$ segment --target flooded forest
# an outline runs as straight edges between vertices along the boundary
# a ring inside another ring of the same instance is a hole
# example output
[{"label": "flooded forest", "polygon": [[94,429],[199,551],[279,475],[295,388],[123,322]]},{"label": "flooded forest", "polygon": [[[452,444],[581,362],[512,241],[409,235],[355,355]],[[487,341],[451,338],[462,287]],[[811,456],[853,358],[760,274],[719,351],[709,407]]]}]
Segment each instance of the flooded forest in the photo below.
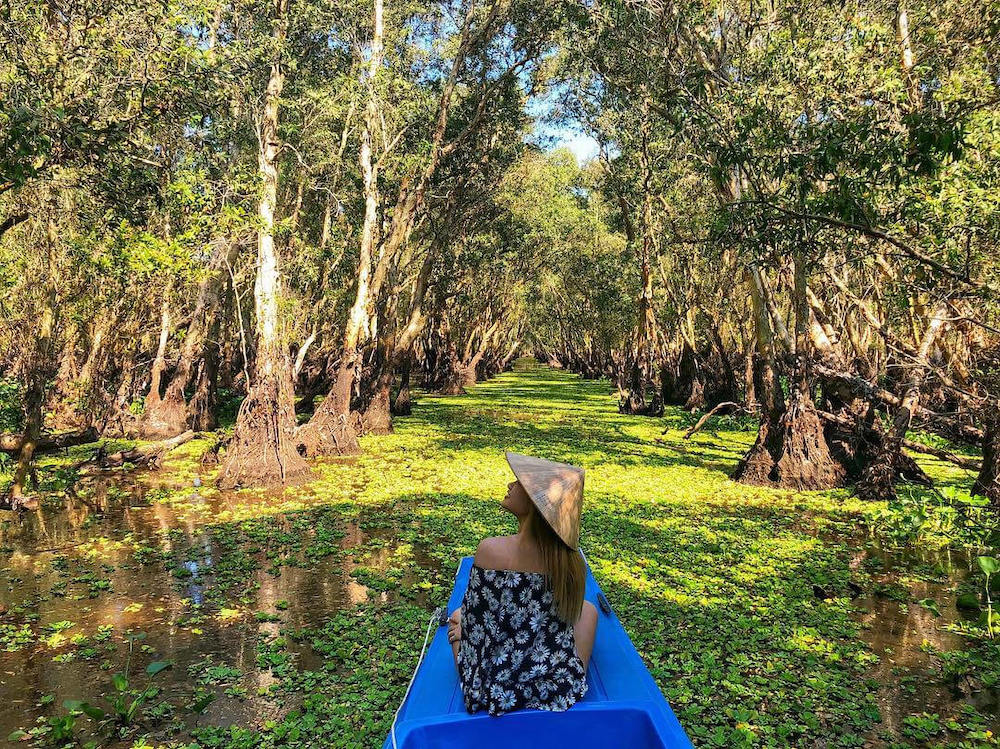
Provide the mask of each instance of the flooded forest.
[{"label": "flooded forest", "polygon": [[429,615],[448,601],[459,563],[485,537],[517,530],[502,510],[509,449],[586,469],[581,542],[588,566],[691,742],[698,747],[1000,747],[1000,8],[995,0],[805,0],[362,0],[40,0],[0,6],[0,746],[141,749],[382,746],[418,661]]}]

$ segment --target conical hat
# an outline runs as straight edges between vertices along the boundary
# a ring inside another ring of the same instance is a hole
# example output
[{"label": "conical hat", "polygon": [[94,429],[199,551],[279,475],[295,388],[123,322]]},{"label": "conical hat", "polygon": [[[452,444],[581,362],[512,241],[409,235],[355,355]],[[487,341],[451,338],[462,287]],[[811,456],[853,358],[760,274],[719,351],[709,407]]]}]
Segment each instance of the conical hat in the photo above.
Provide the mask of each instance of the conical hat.
[{"label": "conical hat", "polygon": [[514,474],[542,515],[560,538],[572,549],[578,548],[584,481],[584,470],[572,465],[519,454],[507,451],[506,457]]}]

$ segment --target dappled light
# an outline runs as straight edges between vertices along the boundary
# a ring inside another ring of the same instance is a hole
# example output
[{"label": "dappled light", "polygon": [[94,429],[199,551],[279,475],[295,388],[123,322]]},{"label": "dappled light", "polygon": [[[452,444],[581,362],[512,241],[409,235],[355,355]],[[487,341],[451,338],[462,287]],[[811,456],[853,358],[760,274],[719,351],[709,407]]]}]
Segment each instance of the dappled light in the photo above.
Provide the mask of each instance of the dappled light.
[{"label": "dappled light", "polygon": [[418,749],[565,744],[586,749],[613,741],[676,749],[1000,749],[1000,2],[996,0],[408,0],[36,0],[3,4],[0,16],[0,744],[33,749]]},{"label": "dappled light", "polygon": [[[970,575],[968,557],[926,577],[935,557],[914,567],[878,550],[858,563],[857,553],[874,542],[858,532],[858,518],[880,510],[838,493],[780,491],[739,486],[712,464],[724,458],[679,452],[688,415],[677,411],[664,426],[617,414],[604,384],[529,366],[450,398],[417,395],[413,412],[391,435],[363,438],[364,453],[351,462],[319,461],[312,483],[279,491],[219,491],[194,445],[172,454],[161,471],[104,476],[78,482],[71,495],[54,492],[36,512],[3,524],[6,579],[0,669],[18,697],[0,709],[0,727],[8,733],[45,724],[67,698],[97,702],[109,687],[109,673],[123,668],[129,634],[143,633],[135,664],[168,659],[174,666],[160,675],[143,724],[166,741],[191,736],[201,742],[234,741],[255,730],[274,743],[291,732],[307,737],[330,722],[372,744],[381,741],[414,661],[425,614],[447,594],[458,558],[472,552],[481,537],[511,530],[498,505],[510,476],[502,448],[564,460],[587,469],[581,545],[597,578],[694,742],[722,741],[726,746],[831,735],[850,745],[887,729],[902,733],[923,695],[961,721],[963,701],[944,688],[937,653],[959,653],[967,644],[946,627],[961,620],[947,591]],[[704,440],[738,450],[752,435],[720,422]],[[995,700],[970,701],[991,723]],[[917,601],[932,598],[945,614],[940,619]],[[39,470],[58,471],[58,456]],[[80,736],[93,729],[80,717]]]}]

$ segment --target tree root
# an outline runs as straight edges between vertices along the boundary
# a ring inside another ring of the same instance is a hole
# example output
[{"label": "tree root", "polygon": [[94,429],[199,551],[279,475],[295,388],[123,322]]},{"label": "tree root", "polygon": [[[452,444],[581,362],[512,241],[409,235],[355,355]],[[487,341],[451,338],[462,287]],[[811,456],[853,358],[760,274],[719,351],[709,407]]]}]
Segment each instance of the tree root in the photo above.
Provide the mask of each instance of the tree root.
[{"label": "tree root", "polygon": [[172,438],[134,448],[129,450],[108,454],[101,448],[92,457],[78,463],[73,467],[82,472],[98,471],[122,466],[127,463],[140,467],[159,468],[163,458],[169,451],[194,439],[204,437],[201,433],[189,430]]}]

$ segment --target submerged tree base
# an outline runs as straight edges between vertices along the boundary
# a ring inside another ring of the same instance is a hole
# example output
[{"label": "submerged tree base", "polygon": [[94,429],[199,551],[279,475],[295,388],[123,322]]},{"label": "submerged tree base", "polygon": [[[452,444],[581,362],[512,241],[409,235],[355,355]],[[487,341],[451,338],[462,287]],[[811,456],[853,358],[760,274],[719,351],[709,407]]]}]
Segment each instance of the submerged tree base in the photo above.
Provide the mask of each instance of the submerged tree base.
[{"label": "submerged tree base", "polygon": [[187,407],[182,394],[176,388],[168,388],[163,398],[147,398],[146,407],[138,423],[138,430],[141,437],[148,439],[162,439],[172,437],[182,433],[187,429]]},{"label": "submerged tree base", "polygon": [[299,483],[308,479],[310,475],[309,466],[297,450],[294,438],[294,411],[290,379],[265,372],[259,374],[253,388],[241,405],[233,437],[226,449],[217,482],[220,488],[227,489],[250,486],[275,486]]},{"label": "submerged tree base", "polygon": [[826,441],[823,425],[810,399],[802,393],[794,389],[783,413],[776,424],[770,419],[765,419],[760,425],[756,442],[737,467],[732,476],[735,480],[752,485],[801,490],[817,490],[834,488],[843,485],[846,472],[844,468],[833,459]]}]

